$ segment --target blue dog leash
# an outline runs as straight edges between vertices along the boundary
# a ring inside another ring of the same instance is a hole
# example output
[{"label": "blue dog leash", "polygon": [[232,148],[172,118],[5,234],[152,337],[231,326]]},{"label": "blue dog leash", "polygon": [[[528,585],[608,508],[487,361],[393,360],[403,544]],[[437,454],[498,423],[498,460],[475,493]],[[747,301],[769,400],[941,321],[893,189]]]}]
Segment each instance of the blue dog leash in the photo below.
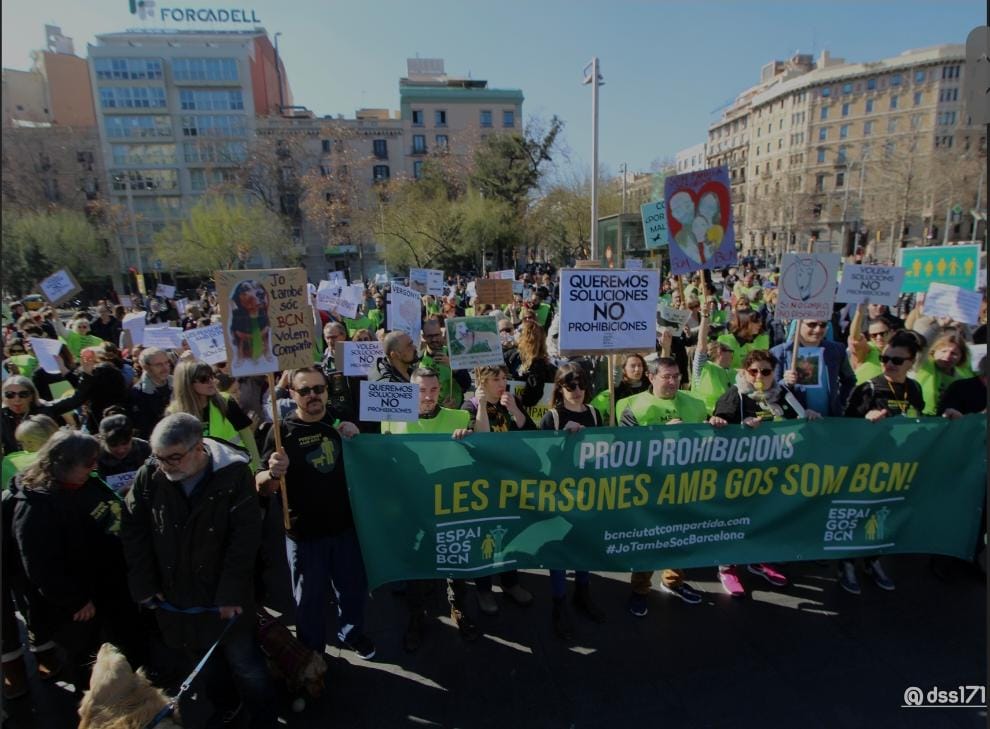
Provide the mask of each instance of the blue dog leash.
[{"label": "blue dog leash", "polygon": [[[192,671],[181,684],[178,692],[167,705],[162,708],[145,727],[145,729],[152,729],[174,713],[176,707],[183,694],[189,689],[192,683],[204,667],[215,650],[239,616],[235,615],[228,619],[220,635],[206,652]],[[199,614],[219,612],[219,607],[202,607],[178,608],[166,601],[155,601],[155,606],[166,611],[187,614]]]}]

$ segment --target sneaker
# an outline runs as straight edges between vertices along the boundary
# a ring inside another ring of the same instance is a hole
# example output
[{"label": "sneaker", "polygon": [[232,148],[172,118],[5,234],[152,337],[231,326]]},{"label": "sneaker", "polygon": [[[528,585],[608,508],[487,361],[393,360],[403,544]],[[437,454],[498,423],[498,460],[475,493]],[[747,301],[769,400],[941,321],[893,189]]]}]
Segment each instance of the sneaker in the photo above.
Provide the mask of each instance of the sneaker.
[{"label": "sneaker", "polygon": [[533,595],[519,584],[515,584],[508,588],[503,588],[503,593],[509,596],[516,605],[523,607],[527,607],[533,603]]},{"label": "sneaker", "polygon": [[553,602],[552,613],[552,622],[555,635],[560,639],[565,641],[569,641],[573,639],[573,629],[566,603],[565,598],[555,598]]},{"label": "sneaker", "polygon": [[766,563],[755,564],[750,564],[747,569],[751,573],[763,577],[767,582],[776,587],[782,587],[788,585],[788,578],[771,565]]},{"label": "sneaker", "polygon": [[636,593],[632,593],[629,598],[627,605],[628,612],[637,617],[645,617],[648,613],[648,609],[647,596]]},{"label": "sneaker", "polygon": [[895,591],[895,584],[885,572],[881,564],[879,559],[874,559],[867,562],[865,569],[866,573],[871,576],[878,587],[886,591]]},{"label": "sneaker", "polygon": [[403,637],[403,648],[408,653],[415,653],[421,646],[425,629],[425,615],[421,612],[417,612],[410,617],[409,623]]},{"label": "sneaker", "polygon": [[25,661],[23,655],[11,660],[2,662],[3,682],[3,695],[4,699],[11,700],[22,697],[27,694],[29,689]]},{"label": "sneaker", "polygon": [[455,607],[451,607],[451,618],[456,625],[462,639],[469,642],[475,641],[480,636],[480,632],[477,626],[465,612]]},{"label": "sneaker", "polygon": [[594,602],[590,594],[590,587],[586,584],[582,585],[580,584],[576,586],[573,598],[573,602],[576,608],[582,612],[594,622],[601,624],[606,622],[606,612]]},{"label": "sneaker", "polygon": [[497,615],[499,611],[499,607],[493,592],[490,590],[480,590],[477,594],[478,603],[480,611],[487,615]]},{"label": "sneaker", "polygon": [[841,561],[839,568],[839,585],[847,592],[854,595],[858,595],[862,592],[856,575],[854,562],[850,561]]},{"label": "sneaker", "polygon": [[347,636],[339,639],[343,646],[353,651],[362,659],[367,660],[373,659],[376,653],[376,649],[373,643],[365,634],[361,633],[354,635],[353,632]]},{"label": "sneaker", "polygon": [[676,596],[688,604],[698,604],[702,602],[702,595],[696,591],[686,583],[683,582],[672,586],[669,586],[662,582],[660,583],[660,591]]},{"label": "sneaker", "polygon": [[745,590],[738,576],[735,566],[731,566],[724,569],[719,569],[718,573],[719,579],[725,592],[734,598],[741,598],[745,597]]}]

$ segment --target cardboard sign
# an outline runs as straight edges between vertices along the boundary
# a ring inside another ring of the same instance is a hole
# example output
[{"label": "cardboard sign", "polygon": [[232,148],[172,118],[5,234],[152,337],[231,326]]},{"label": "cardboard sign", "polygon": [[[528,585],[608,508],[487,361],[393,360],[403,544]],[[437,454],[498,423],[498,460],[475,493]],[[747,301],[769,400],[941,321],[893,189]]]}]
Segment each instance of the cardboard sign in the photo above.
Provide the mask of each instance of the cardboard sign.
[{"label": "cardboard sign", "polygon": [[178,350],[182,348],[183,331],[181,327],[159,326],[145,327],[144,332],[144,338],[143,342],[145,347],[155,347],[167,350],[169,349]]},{"label": "cardboard sign", "polygon": [[377,422],[386,421],[414,421],[419,419],[419,385],[412,383],[373,382],[362,381],[360,385],[360,398],[359,419],[363,421]]},{"label": "cardboard sign", "polygon": [[967,290],[957,286],[953,286],[936,282],[930,285],[923,304],[923,313],[928,316],[937,317],[947,317],[957,322],[972,324],[978,324],[982,296],[980,292]]},{"label": "cardboard sign", "polygon": [[421,316],[422,309],[420,294],[413,289],[398,285],[393,285],[389,297],[387,307],[387,315],[390,331],[404,331],[411,336],[417,349],[420,343],[422,321]]},{"label": "cardboard sign", "polygon": [[315,327],[309,300],[305,270],[301,268],[219,271],[215,275],[218,303],[220,307],[232,376],[237,377],[255,375],[312,365],[315,342]]},{"label": "cardboard sign", "polygon": [[942,246],[900,249],[898,256],[898,264],[906,270],[903,288],[904,293],[926,292],[930,284],[934,282],[949,284],[971,290],[976,290],[981,282],[986,282],[986,276],[979,273],[981,245],[961,245],[959,246]]},{"label": "cardboard sign", "polygon": [[622,352],[654,352],[656,345],[656,318],[659,283],[659,272],[652,269],[637,271],[580,268],[563,270],[561,274],[559,347],[562,355]]},{"label": "cardboard sign", "polygon": [[185,331],[184,337],[196,360],[212,365],[228,361],[228,357],[222,324],[214,324],[209,326]]},{"label": "cardboard sign", "polygon": [[783,256],[781,267],[781,274],[778,287],[779,293],[775,314],[776,318],[796,320],[804,319],[828,321],[831,317],[836,294],[836,280],[839,263],[839,255],[834,253],[824,253],[802,254],[788,253]]},{"label": "cardboard sign", "polygon": [[702,269],[719,269],[735,264],[737,259],[733,228],[729,173],[727,165],[665,178],[664,193],[671,273],[679,275]]},{"label": "cardboard sign", "polygon": [[38,283],[43,295],[53,306],[57,306],[81,291],[81,287],[70,272],[66,269],[60,269]]},{"label": "cardboard sign", "polygon": [[410,287],[417,291],[422,295],[431,295],[442,296],[444,292],[444,277],[443,270],[418,268],[410,268],[410,275],[409,277]]},{"label": "cardboard sign", "polygon": [[501,339],[497,329],[498,322],[495,317],[487,316],[476,317],[448,318],[445,323],[451,370],[469,369],[485,365],[501,366],[505,365]]},{"label": "cardboard sign", "polygon": [[168,285],[159,283],[156,287],[155,295],[167,299],[174,299],[176,288],[174,285]]},{"label": "cardboard sign", "polygon": [[119,495],[124,495],[132,486],[138,471],[130,471],[124,473],[112,475],[104,477],[105,482]]},{"label": "cardboard sign", "polygon": [[342,342],[337,344],[335,350],[335,361],[337,368],[342,370],[344,375],[351,376],[366,377],[374,368],[378,360],[385,357],[380,342],[374,341],[372,342]]},{"label": "cardboard sign", "polygon": [[859,304],[881,304],[894,307],[899,299],[904,276],[904,269],[899,267],[847,264],[843,269],[836,296],[836,301]]},{"label": "cardboard sign", "polygon": [[654,249],[668,246],[668,232],[666,212],[666,206],[663,200],[641,204],[641,215],[644,234],[645,248]]},{"label": "cardboard sign", "polygon": [[511,280],[495,279],[480,279],[475,282],[476,295],[478,304],[486,304],[499,305],[513,302],[513,289]]},{"label": "cardboard sign", "polygon": [[146,322],[145,312],[132,312],[125,315],[122,324],[122,328],[129,334],[132,346],[144,345],[144,333]]},{"label": "cardboard sign", "polygon": [[60,340],[43,338],[30,337],[29,341],[32,350],[38,361],[39,366],[46,372],[55,375],[60,375],[61,373],[59,354],[63,345]]}]

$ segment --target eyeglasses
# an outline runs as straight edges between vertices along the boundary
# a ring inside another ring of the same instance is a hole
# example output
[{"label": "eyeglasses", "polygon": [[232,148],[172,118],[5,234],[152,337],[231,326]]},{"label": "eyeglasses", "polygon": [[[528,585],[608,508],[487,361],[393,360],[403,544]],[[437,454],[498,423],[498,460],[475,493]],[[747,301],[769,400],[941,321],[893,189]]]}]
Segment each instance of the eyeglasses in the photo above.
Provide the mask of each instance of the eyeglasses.
[{"label": "eyeglasses", "polygon": [[318,395],[324,394],[327,390],[327,385],[314,385],[316,386],[305,387],[293,390],[303,397],[309,396],[312,393]]},{"label": "eyeglasses", "polygon": [[881,355],[879,358],[882,364],[892,363],[896,366],[900,366],[911,359],[905,357]]},{"label": "eyeglasses", "polygon": [[182,453],[178,454],[174,454],[167,456],[161,456],[154,453],[149,460],[152,464],[159,465],[177,466],[193,449],[193,446]]},{"label": "eyeglasses", "polygon": [[824,329],[827,327],[827,323],[824,322],[806,321],[805,326],[810,329]]},{"label": "eyeglasses", "polygon": [[29,399],[32,397],[32,393],[29,391],[5,391],[3,396],[9,399]]},{"label": "eyeglasses", "polygon": [[884,337],[890,332],[889,328],[881,331],[875,332],[869,332],[869,337],[872,338]]},{"label": "eyeglasses", "polygon": [[773,371],[771,368],[748,368],[747,372],[754,377],[760,375],[765,377],[771,375]]},{"label": "eyeglasses", "polygon": [[215,380],[217,376],[213,373],[198,376],[194,378],[194,382],[200,384],[207,384]]},{"label": "eyeglasses", "polygon": [[503,334],[512,334],[514,329],[508,328],[504,329],[500,329],[499,332]]}]

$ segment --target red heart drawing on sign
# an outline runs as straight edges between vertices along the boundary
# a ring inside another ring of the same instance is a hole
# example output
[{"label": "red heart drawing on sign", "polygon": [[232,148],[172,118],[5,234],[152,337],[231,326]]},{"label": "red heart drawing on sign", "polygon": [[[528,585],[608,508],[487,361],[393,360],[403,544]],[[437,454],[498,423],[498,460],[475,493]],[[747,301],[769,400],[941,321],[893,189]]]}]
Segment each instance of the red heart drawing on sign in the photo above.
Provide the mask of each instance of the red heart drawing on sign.
[{"label": "red heart drawing on sign", "polygon": [[711,180],[700,187],[697,192],[687,187],[676,190],[666,201],[668,222],[672,238],[685,254],[697,262],[706,263],[715,251],[720,247],[730,215],[729,192],[725,185],[716,180]]}]

